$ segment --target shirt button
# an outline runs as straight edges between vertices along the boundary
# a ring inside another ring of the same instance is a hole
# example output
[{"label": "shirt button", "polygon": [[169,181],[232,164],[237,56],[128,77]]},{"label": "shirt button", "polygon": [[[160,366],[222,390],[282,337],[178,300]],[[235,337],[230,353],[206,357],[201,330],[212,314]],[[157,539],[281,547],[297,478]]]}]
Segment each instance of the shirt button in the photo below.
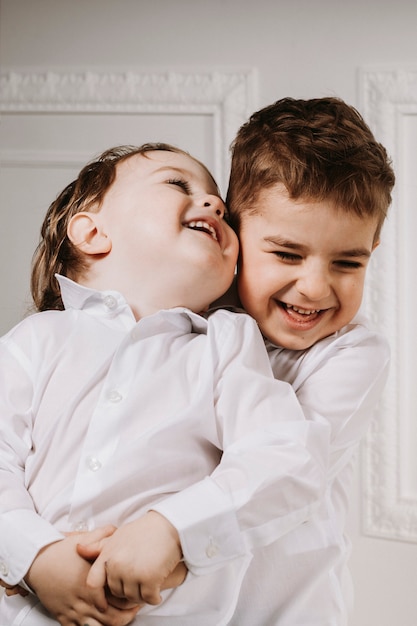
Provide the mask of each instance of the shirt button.
[{"label": "shirt button", "polygon": [[72,528],[73,532],[79,532],[88,531],[88,526],[87,522],[83,521],[79,521],[72,524]]},{"label": "shirt button", "polygon": [[102,467],[102,465],[98,458],[94,457],[95,456],[91,456],[87,458],[87,465],[90,470],[94,472],[98,470]]},{"label": "shirt button", "polygon": [[122,395],[116,390],[111,390],[110,392],[109,390],[108,397],[109,401],[113,403],[117,403],[121,401],[122,399]]},{"label": "shirt button", "polygon": [[117,305],[117,301],[115,297],[111,295],[106,295],[103,300],[106,307],[111,310],[112,309],[116,308]]},{"label": "shirt button", "polygon": [[0,577],[4,577],[8,575],[9,573],[9,568],[6,562],[4,561],[0,561]]},{"label": "shirt button", "polygon": [[206,555],[208,558],[212,558],[216,556],[218,553],[218,548],[210,538],[210,541],[206,549]]}]

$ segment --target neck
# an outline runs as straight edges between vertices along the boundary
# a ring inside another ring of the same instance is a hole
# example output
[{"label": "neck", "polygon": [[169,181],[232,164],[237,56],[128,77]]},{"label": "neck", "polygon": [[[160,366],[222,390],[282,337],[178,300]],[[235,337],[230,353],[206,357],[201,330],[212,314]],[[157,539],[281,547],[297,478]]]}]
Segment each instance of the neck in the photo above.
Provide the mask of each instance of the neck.
[{"label": "neck", "polygon": [[237,287],[237,281],[235,276],[231,285],[227,291],[210,306],[215,307],[223,307],[228,306],[241,307],[241,304],[239,298]]}]

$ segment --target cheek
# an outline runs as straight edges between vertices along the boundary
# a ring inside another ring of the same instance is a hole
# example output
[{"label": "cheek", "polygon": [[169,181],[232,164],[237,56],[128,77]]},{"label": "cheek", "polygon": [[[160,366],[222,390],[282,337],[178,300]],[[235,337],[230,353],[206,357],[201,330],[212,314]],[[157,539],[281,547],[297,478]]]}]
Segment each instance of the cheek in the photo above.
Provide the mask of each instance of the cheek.
[{"label": "cheek", "polygon": [[248,313],[253,314],[253,305],[256,304],[256,297],[252,278],[243,268],[239,268],[237,276],[237,286],[239,298],[242,305]]},{"label": "cheek", "polygon": [[363,298],[364,284],[364,277],[357,277],[349,280],[341,287],[340,296],[343,300],[344,306],[345,309],[351,311],[353,316],[356,313],[360,306]]}]

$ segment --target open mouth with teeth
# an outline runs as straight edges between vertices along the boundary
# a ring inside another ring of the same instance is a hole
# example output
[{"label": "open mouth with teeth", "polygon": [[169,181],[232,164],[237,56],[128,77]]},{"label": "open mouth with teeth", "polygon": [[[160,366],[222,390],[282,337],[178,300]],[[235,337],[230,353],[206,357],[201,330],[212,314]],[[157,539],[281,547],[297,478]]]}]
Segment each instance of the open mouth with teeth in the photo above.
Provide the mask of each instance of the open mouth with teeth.
[{"label": "open mouth with teeth", "polygon": [[280,302],[281,308],[286,312],[289,317],[293,320],[300,323],[305,323],[310,322],[317,319],[325,313],[326,309],[307,309],[293,305],[282,302]]},{"label": "open mouth with teeth", "polygon": [[185,225],[187,228],[204,232],[211,236],[215,241],[219,240],[218,234],[215,228],[210,224],[206,221],[202,220],[196,220],[186,223]]},{"label": "open mouth with teeth", "polygon": [[321,309],[305,309],[288,304],[286,304],[286,309],[289,310],[293,311],[301,315],[305,315],[307,316],[313,314],[322,312],[321,311]]}]

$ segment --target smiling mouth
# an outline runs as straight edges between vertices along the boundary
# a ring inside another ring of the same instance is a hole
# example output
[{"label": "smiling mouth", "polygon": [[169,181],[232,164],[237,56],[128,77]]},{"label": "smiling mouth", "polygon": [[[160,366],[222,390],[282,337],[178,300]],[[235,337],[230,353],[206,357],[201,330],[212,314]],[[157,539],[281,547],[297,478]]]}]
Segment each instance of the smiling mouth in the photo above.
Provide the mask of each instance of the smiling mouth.
[{"label": "smiling mouth", "polygon": [[288,320],[291,320],[295,323],[304,325],[310,323],[316,322],[323,316],[327,309],[308,309],[285,303],[286,302],[279,302],[280,306],[286,314]]},{"label": "smiling mouth", "polygon": [[286,311],[291,310],[298,314],[308,316],[319,313],[323,310],[319,309],[306,309],[299,307],[297,307],[294,305],[283,303],[283,306],[288,310]]},{"label": "smiling mouth", "polygon": [[207,233],[209,235],[216,241],[218,241],[218,237],[216,229],[211,225],[207,222],[202,220],[191,221],[185,225],[188,229],[196,230]]}]

